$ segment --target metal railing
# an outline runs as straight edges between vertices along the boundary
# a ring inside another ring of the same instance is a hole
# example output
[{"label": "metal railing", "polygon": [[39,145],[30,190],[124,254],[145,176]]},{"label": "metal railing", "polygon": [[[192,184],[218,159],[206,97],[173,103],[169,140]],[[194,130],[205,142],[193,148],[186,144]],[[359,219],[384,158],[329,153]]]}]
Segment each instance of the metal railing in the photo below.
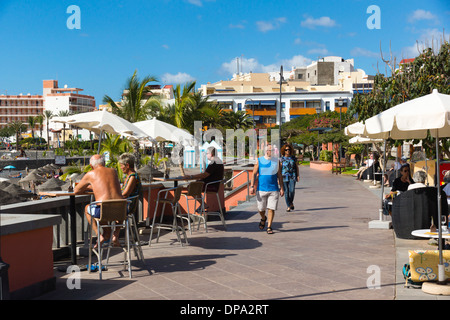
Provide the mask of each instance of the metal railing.
[{"label": "metal railing", "polygon": [[[247,182],[245,183],[238,187],[240,187],[243,185],[246,185],[247,193],[247,201],[249,198],[249,194],[250,196],[249,189],[250,184],[249,177],[249,172],[247,170],[243,170],[225,182],[224,185],[225,186],[229,183],[233,181],[236,178],[242,174],[245,173],[247,174]],[[233,190],[235,189],[237,188],[233,188]]]}]

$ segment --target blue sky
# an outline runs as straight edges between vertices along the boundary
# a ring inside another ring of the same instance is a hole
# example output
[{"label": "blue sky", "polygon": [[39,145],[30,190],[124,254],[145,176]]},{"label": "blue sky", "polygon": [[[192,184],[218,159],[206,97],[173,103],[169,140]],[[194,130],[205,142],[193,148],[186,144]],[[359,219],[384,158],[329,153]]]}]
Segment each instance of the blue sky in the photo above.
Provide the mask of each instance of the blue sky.
[{"label": "blue sky", "polygon": [[[416,42],[431,44],[431,39],[440,39],[445,28],[447,41],[450,34],[450,2],[446,0],[375,1],[357,0],[340,1],[330,0],[280,0],[276,1],[256,0],[77,0],[32,0],[0,0],[0,94],[42,94],[42,80],[57,79],[61,88],[64,84],[85,89],[84,93],[95,96],[98,106],[105,93],[118,100],[127,79],[137,70],[139,76],[152,75],[159,79],[158,84],[174,84],[194,80],[198,85],[229,79],[236,70],[236,57],[241,59],[243,72],[257,72],[278,71],[281,65],[288,71],[293,66],[304,66],[320,57],[332,55],[355,59],[355,67],[365,70],[367,74],[375,74],[377,70],[385,74],[385,67],[380,58],[380,46],[387,58],[391,43],[392,53],[398,60],[417,56]],[[71,4],[80,8],[80,29],[68,29],[67,24],[73,13],[66,10]],[[370,4],[379,7],[380,29],[369,29],[367,25],[374,12],[366,13]]]}]

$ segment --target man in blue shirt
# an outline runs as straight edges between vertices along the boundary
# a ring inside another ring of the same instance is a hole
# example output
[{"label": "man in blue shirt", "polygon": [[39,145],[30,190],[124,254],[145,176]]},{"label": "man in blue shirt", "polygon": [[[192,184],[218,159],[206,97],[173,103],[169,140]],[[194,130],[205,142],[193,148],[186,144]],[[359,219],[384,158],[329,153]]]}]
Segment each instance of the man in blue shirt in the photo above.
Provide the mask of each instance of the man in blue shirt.
[{"label": "man in blue shirt", "polygon": [[[272,224],[279,197],[284,195],[284,190],[280,164],[277,158],[272,157],[272,145],[268,144],[266,147],[264,156],[259,158],[254,167],[251,183],[251,193],[255,194],[255,181],[257,178],[257,189],[256,187],[257,204],[258,210],[261,216],[261,220],[259,224],[260,231],[264,229],[266,220],[267,220],[267,233],[273,235]],[[267,208],[267,218],[265,214]]]}]

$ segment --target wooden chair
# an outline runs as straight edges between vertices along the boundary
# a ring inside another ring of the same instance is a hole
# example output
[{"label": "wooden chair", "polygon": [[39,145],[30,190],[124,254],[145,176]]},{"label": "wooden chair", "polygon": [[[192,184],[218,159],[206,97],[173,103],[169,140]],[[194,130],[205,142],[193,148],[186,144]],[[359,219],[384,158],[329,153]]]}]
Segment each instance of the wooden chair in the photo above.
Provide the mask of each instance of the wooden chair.
[{"label": "wooden chair", "polygon": [[332,167],[332,173],[341,174],[344,169],[345,171],[346,165],[346,160],[345,158],[341,158],[340,162],[333,162]]}]

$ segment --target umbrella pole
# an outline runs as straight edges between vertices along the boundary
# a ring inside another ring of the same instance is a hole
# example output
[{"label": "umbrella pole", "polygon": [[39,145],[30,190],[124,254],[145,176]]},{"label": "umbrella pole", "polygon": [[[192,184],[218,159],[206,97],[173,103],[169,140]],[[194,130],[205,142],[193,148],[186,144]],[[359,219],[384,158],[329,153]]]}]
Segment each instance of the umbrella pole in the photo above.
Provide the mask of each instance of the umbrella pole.
[{"label": "umbrella pole", "polygon": [[382,172],[381,183],[381,207],[379,212],[380,218],[380,220],[383,220],[383,214],[384,196],[384,181],[383,181],[385,173],[385,170],[387,162],[386,143],[386,139],[384,139],[384,155]]},{"label": "umbrella pole", "polygon": [[439,254],[438,277],[438,282],[445,282],[445,271],[443,263],[442,249],[442,218],[441,203],[440,180],[440,170],[439,165],[440,167],[439,158],[439,141],[438,130],[436,136],[436,156],[437,188],[438,222],[438,236]]},{"label": "umbrella pole", "polygon": [[102,138],[103,131],[100,131],[99,138],[98,149],[97,154],[101,154],[100,153]]},{"label": "umbrella pole", "polygon": [[151,191],[152,176],[153,166],[154,148],[153,144],[155,144],[152,141],[152,146],[151,151],[152,149],[151,155],[150,172],[149,179],[148,196],[147,205],[148,203],[147,210],[147,225],[150,226],[150,205],[151,195],[150,197]]}]

